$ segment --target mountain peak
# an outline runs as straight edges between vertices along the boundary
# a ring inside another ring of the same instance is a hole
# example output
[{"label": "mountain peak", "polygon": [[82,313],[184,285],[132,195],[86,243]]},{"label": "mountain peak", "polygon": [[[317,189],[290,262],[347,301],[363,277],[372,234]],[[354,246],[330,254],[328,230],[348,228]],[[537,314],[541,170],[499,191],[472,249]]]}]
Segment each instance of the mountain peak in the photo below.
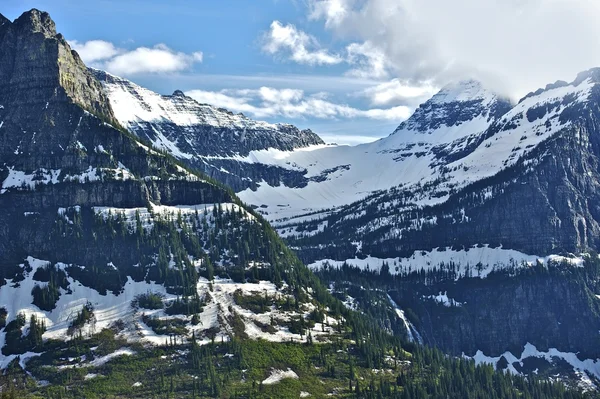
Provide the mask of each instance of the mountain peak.
[{"label": "mountain peak", "polygon": [[183,91],[179,90],[175,90],[172,95],[172,96],[177,97],[185,97],[185,95]]},{"label": "mountain peak", "polygon": [[77,53],[73,51],[62,35],[57,33],[54,22],[48,13],[35,9],[24,13],[12,23],[6,23],[2,30],[5,34],[0,34],[0,48],[4,49],[0,57],[0,76],[4,78],[0,85],[0,91],[6,96],[10,93],[17,93],[17,97],[0,97],[5,103],[14,102],[15,109],[35,102],[43,104],[58,101],[72,101],[88,111],[100,116],[109,121],[114,122],[114,115],[100,84],[90,73]]},{"label": "mountain peak", "polygon": [[18,18],[14,22],[15,27],[17,27],[21,30],[33,33],[41,33],[48,37],[53,37],[57,35],[55,24],[48,13],[34,8],[29,11],[25,12]]},{"label": "mountain peak", "polygon": [[7,23],[11,23],[11,21],[2,14],[0,12],[0,26],[2,26],[6,24]]},{"label": "mountain peak", "polygon": [[418,107],[410,118],[401,124],[392,135],[405,130],[422,133],[431,133],[442,127],[456,127],[467,122],[479,121],[476,125],[464,130],[463,134],[474,133],[485,128],[493,120],[505,113],[511,108],[511,103],[487,88],[477,80],[469,79],[448,84],[430,99]]},{"label": "mountain peak", "polygon": [[584,81],[590,79],[595,83],[600,83],[600,67],[590,68],[589,70],[580,72],[573,83],[574,87],[578,85]]},{"label": "mountain peak", "polygon": [[432,102],[440,104],[484,99],[489,96],[494,94],[487,90],[482,83],[476,80],[470,79],[450,83],[445,86],[429,100]]}]

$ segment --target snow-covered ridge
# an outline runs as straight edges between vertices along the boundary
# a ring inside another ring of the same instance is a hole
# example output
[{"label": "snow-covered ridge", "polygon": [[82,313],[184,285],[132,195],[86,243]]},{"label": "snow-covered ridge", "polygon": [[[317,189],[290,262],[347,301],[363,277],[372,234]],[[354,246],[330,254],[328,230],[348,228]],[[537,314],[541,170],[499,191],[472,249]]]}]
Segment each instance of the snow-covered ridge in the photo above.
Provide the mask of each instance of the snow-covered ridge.
[{"label": "snow-covered ridge", "polygon": [[279,148],[290,150],[316,144],[323,144],[322,140],[310,130],[300,130],[293,125],[280,123],[276,124],[253,120],[242,114],[235,114],[225,109],[199,103],[178,90],[171,95],[161,95],[127,80],[99,70],[92,70],[104,88],[118,121],[138,136],[151,141],[155,147],[167,150],[177,158],[189,160],[194,157],[241,153],[245,155],[249,151],[254,149]]},{"label": "snow-covered ridge", "polygon": [[[409,138],[415,133],[421,133],[414,137],[424,141],[440,143],[458,139],[472,133],[476,133],[486,128],[492,122],[504,113],[509,110],[511,106],[510,102],[487,88],[480,82],[473,80],[468,80],[449,84],[443,88],[429,100],[419,106],[408,120],[400,124],[390,137],[398,136],[395,142],[416,141]],[[453,130],[453,135],[448,135],[447,130]]]},{"label": "snow-covered ridge", "polygon": [[474,80],[466,80],[452,83],[451,83],[442,88],[440,91],[431,98],[430,102],[438,104],[445,103],[479,100],[485,100],[489,102],[497,96],[495,95],[485,88],[481,82]]},{"label": "snow-covered ridge", "polygon": [[560,255],[552,255],[541,257],[525,254],[515,250],[499,248],[492,248],[485,245],[480,247],[474,247],[467,250],[457,250],[437,248],[431,251],[415,251],[412,256],[403,258],[392,258],[382,259],[369,256],[363,259],[357,257],[340,261],[329,259],[320,260],[309,265],[313,269],[320,269],[324,267],[331,267],[338,268],[345,264],[367,270],[379,272],[384,264],[388,264],[390,273],[402,275],[420,271],[431,271],[435,269],[455,267],[457,278],[467,276],[484,278],[494,271],[499,271],[511,268],[531,267],[539,263],[546,265],[550,262],[560,263],[566,262],[576,267],[583,266],[584,258],[573,255],[566,256]]},{"label": "snow-covered ridge", "polygon": [[202,124],[214,127],[239,128],[256,128],[277,130],[278,125],[250,119],[242,114],[234,114],[226,110],[217,108],[207,104],[201,104],[179,91],[169,96],[159,94],[138,85],[130,81],[100,70],[92,70],[103,85],[107,93],[116,117],[125,127],[140,122],[159,122],[168,121],[180,126],[189,126]]}]

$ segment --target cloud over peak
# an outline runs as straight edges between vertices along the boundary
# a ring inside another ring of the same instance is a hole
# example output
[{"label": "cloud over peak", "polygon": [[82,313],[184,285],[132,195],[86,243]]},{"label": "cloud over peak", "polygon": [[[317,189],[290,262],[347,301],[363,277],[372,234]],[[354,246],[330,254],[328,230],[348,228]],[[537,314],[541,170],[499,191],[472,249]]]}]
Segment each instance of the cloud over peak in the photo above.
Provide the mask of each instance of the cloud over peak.
[{"label": "cloud over peak", "polygon": [[271,118],[275,117],[296,118],[341,119],[363,118],[380,120],[401,121],[407,118],[410,114],[410,108],[403,106],[398,106],[385,109],[376,108],[363,110],[348,105],[330,101],[326,93],[317,93],[306,95],[303,90],[289,89],[278,89],[270,87],[262,87],[258,89],[226,89],[219,91],[191,90],[185,93],[200,102],[228,109],[235,112],[241,112],[257,118]]},{"label": "cloud over peak", "polygon": [[413,82],[432,81],[438,86],[464,78],[477,78],[496,90],[517,97],[557,79],[570,79],[580,71],[600,64],[600,26],[596,22],[600,14],[600,2],[591,0],[428,0],[308,0],[308,17],[313,21],[321,21],[327,31],[339,41],[354,43],[370,44],[369,54],[379,54],[371,64],[382,66],[371,70],[386,71],[391,76]]}]

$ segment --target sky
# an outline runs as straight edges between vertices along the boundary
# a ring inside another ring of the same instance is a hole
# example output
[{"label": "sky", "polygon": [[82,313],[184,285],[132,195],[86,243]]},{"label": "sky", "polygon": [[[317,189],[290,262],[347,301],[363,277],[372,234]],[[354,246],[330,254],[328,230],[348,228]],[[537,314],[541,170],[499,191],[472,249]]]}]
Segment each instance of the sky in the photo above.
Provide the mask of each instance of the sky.
[{"label": "sky", "polygon": [[89,66],[104,69],[162,94],[181,90],[195,99],[266,121],[292,123],[302,128],[310,128],[329,142],[349,144],[371,141],[388,135],[421,104],[446,84],[463,79],[479,79],[491,89],[516,101],[527,93],[557,80],[572,81],[578,72],[600,65],[600,2],[595,0],[206,0],[2,0],[0,12],[11,20],[33,7],[49,12],[60,31]]}]

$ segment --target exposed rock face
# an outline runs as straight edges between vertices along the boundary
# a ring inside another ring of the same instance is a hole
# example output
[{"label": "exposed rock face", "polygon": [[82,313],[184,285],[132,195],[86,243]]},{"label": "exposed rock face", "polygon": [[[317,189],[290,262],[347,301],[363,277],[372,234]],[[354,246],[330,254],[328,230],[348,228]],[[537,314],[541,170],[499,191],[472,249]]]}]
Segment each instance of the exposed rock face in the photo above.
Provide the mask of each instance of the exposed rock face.
[{"label": "exposed rock face", "polygon": [[[526,343],[534,344],[539,350],[546,351],[551,348],[559,348],[564,352],[578,353],[580,359],[593,359],[600,358],[598,331],[600,327],[600,301],[595,297],[593,287],[582,279],[555,272],[542,274],[525,274],[513,278],[499,275],[482,280],[465,280],[435,284],[425,287],[418,284],[404,284],[391,294],[406,308],[411,308],[419,317],[419,331],[426,342],[443,348],[448,352],[458,355],[464,354],[472,356],[479,350],[489,356],[497,356],[507,351],[518,355]],[[452,305],[448,306],[432,300],[430,295],[423,295],[424,291],[436,295],[440,292],[452,300]]]},{"label": "exposed rock face", "polygon": [[[132,341],[160,345],[174,330],[163,328],[173,323],[181,340],[219,340],[234,337],[266,337],[271,341],[310,340],[300,327],[299,334],[290,331],[294,319],[306,319],[301,300],[296,301],[298,311],[273,308],[273,320],[290,320],[262,330],[260,316],[237,305],[235,298],[251,279],[262,294],[266,287],[280,300],[301,289],[316,293],[320,286],[310,273],[276,235],[271,226],[240,202],[231,190],[200,173],[192,171],[171,156],[148,146],[132,133],[120,126],[101,84],[58,33],[48,15],[33,9],[12,23],[0,15],[0,365],[5,369],[18,355],[47,353],[54,359],[58,354],[57,342],[78,336],[83,339],[105,329],[118,328],[119,336]],[[274,140],[284,146],[302,142],[312,134],[281,126]],[[243,286],[237,290],[227,279],[229,294],[216,287],[220,276],[226,276]],[[157,297],[151,317],[145,313],[140,297]],[[177,92],[171,98],[176,111],[192,100]],[[240,145],[260,146],[259,133],[240,138]],[[223,145],[235,133],[225,127],[218,135]],[[222,113],[250,124],[255,122],[207,107],[214,115]],[[306,300],[320,308],[327,308],[308,293]],[[246,332],[246,326],[254,329],[251,335]]]},{"label": "exposed rock face", "polygon": [[104,86],[119,122],[141,138],[150,142],[156,147],[168,151],[175,156],[212,177],[225,183],[238,191],[249,187],[253,188],[263,180],[277,186],[280,182],[294,186],[302,186],[307,182],[302,173],[244,160],[252,151],[271,149],[288,151],[313,145],[325,144],[316,134],[309,130],[301,130],[290,124],[273,124],[252,120],[241,114],[234,114],[226,110],[199,103],[178,90],[171,95],[161,96],[124,79],[99,70],[91,70]]},{"label": "exposed rock face", "polygon": [[56,33],[54,23],[47,14],[34,9],[24,14],[12,23],[7,19],[0,28],[0,79],[2,86],[2,99],[4,107],[41,104],[40,111],[45,108],[45,102],[66,102],[67,98],[89,111],[114,121],[114,116],[101,86],[85,66],[77,54],[70,47],[62,35]]},{"label": "exposed rock face", "polygon": [[[75,155],[70,147],[78,138],[78,128],[91,117],[84,112],[89,111],[108,123],[117,123],[101,86],[89,72],[76,52],[72,51],[62,35],[56,33],[54,24],[47,14],[34,9],[24,14],[12,23],[6,19],[0,29],[0,158],[8,165],[23,167],[29,170],[40,168],[57,168],[59,164],[73,166]],[[88,137],[86,141],[91,142],[94,138]],[[20,156],[24,154],[33,155],[29,157]],[[42,156],[32,156],[39,152]]]},{"label": "exposed rock face", "polygon": [[402,131],[409,130],[430,134],[443,126],[450,128],[455,127],[483,116],[489,122],[496,120],[512,108],[511,102],[500,97],[491,96],[479,81],[469,80],[446,86],[429,100],[419,106],[408,120],[399,125],[393,134],[401,134]]}]

